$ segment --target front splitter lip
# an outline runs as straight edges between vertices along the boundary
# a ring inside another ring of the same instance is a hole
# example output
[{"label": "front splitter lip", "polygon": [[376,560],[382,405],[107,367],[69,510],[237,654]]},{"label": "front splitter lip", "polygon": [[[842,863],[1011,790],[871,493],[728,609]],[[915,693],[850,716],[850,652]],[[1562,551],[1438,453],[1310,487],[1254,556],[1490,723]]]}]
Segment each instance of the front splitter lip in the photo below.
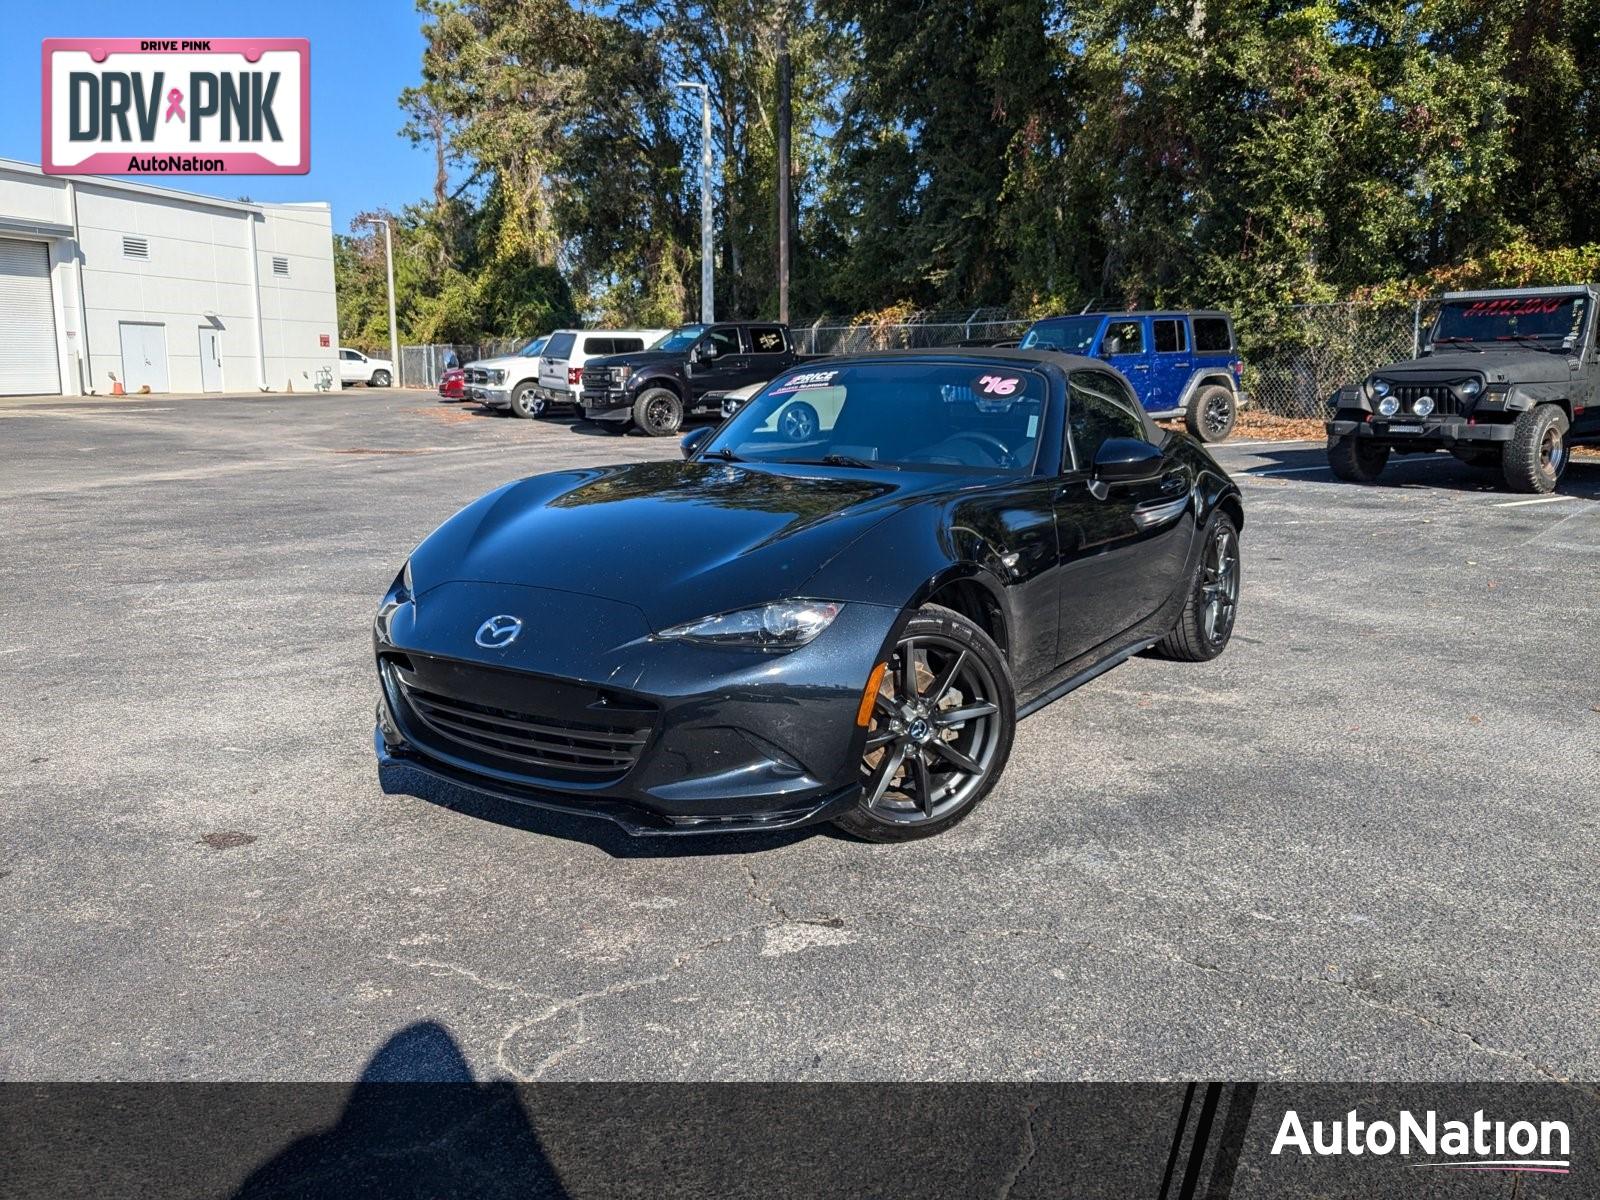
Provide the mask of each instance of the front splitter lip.
[{"label": "front splitter lip", "polygon": [[548,792],[517,788],[440,762],[408,746],[392,746],[386,741],[381,723],[374,730],[375,753],[380,767],[402,765],[449,784],[506,801],[568,815],[609,820],[632,837],[669,837],[701,834],[766,832],[791,829],[829,820],[857,802],[861,788],[852,786],[799,810],[733,815],[672,817],[651,812],[630,803],[599,797],[574,801]]}]

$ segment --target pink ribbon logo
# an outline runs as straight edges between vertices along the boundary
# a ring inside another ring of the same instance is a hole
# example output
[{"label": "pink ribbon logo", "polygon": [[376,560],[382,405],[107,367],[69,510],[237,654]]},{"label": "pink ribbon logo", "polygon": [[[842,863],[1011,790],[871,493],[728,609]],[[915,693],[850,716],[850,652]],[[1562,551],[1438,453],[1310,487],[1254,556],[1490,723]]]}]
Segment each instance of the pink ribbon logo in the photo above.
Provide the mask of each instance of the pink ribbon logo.
[{"label": "pink ribbon logo", "polygon": [[168,93],[169,104],[163,121],[168,122],[175,117],[181,121],[187,120],[182,106],[183,94],[180,89],[174,88]]}]

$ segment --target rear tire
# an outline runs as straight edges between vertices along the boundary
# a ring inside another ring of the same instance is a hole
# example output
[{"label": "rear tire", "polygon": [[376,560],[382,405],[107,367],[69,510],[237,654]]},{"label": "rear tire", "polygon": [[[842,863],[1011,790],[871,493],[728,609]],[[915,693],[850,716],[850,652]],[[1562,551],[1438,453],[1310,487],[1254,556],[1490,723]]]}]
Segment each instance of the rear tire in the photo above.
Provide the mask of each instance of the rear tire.
[{"label": "rear tire", "polygon": [[1190,402],[1185,417],[1186,425],[1190,433],[1203,442],[1219,442],[1225,440],[1233,430],[1237,415],[1237,401],[1231,389],[1221,385],[1210,385],[1200,389]]},{"label": "rear tire", "polygon": [[646,435],[654,437],[669,437],[678,433],[681,428],[685,413],[683,402],[679,396],[668,388],[647,388],[638,398],[633,407],[633,422]]},{"label": "rear tire", "polygon": [[857,805],[833,820],[837,827],[871,842],[903,842],[934,836],[958,824],[989,794],[1003,772],[1013,741],[1016,721],[1013,685],[1003,654],[983,630],[962,615],[937,605],[924,605],[901,632],[873,707],[861,769],[864,784]]},{"label": "rear tire", "polygon": [[1344,481],[1368,484],[1376,483],[1390,456],[1390,448],[1351,436],[1330,435],[1327,446],[1327,455],[1330,467],[1336,476]]},{"label": "rear tire", "polygon": [[1213,514],[1206,527],[1200,559],[1192,576],[1182,612],[1176,626],[1153,649],[1158,656],[1179,661],[1200,662],[1215,658],[1226,648],[1234,625],[1241,582],[1239,537],[1237,528],[1228,514],[1219,510]]},{"label": "rear tire", "polygon": [[1554,491],[1562,476],[1570,459],[1570,450],[1565,441],[1570,425],[1565,413],[1555,405],[1544,404],[1522,414],[1514,424],[1512,440],[1506,444],[1503,457],[1503,474],[1509,486],[1519,492],[1546,494]]}]

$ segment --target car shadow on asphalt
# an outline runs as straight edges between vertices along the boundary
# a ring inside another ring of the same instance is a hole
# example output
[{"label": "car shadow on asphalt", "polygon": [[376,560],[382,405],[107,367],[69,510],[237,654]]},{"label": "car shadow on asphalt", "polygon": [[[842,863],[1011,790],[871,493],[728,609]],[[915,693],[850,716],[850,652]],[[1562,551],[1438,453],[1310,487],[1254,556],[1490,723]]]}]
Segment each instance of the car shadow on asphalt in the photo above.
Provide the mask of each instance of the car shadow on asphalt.
[{"label": "car shadow on asphalt", "polygon": [[[1348,484],[1337,480],[1328,469],[1325,448],[1286,445],[1282,448],[1252,447],[1250,453],[1260,461],[1246,468],[1229,469],[1234,478],[1263,476],[1282,481],[1297,480],[1338,483],[1341,487],[1385,489],[1428,487],[1459,492],[1503,495],[1508,500],[1536,498],[1511,491],[1498,468],[1474,468],[1443,452],[1392,456],[1375,485]],[[1600,458],[1574,456],[1555,493],[1582,499],[1600,499]]]},{"label": "car shadow on asphalt", "polygon": [[632,836],[604,817],[584,817],[522,804],[465,789],[396,763],[379,767],[379,784],[386,796],[410,796],[467,817],[531,833],[590,845],[617,859],[652,859],[734,855],[759,853],[788,846],[818,836],[846,837],[827,824],[762,833],[708,833],[661,836]]}]

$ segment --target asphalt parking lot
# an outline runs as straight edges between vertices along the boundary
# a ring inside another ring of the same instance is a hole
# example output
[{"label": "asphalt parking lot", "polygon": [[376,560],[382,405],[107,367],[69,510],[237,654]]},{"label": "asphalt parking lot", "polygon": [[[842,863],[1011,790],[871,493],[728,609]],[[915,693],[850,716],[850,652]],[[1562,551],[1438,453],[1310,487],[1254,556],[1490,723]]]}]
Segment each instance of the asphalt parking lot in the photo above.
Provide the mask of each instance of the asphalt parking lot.
[{"label": "asphalt parking lot", "polygon": [[477,1079],[1593,1079],[1600,1076],[1600,751],[1600,461],[1576,462],[1557,500],[1510,495],[1492,477],[1443,458],[1394,462],[1378,488],[1336,484],[1312,444],[1234,444],[1218,453],[1246,489],[1245,589],[1233,646],[1211,665],[1134,659],[1023,723],[1006,777],[980,811],[946,837],[907,846],[867,846],[823,830],[760,838],[635,843],[608,825],[522,810],[409,778],[380,781],[373,761],[369,627],[375,603],[409,549],[447,514],[493,485],[546,468],[675,455],[675,443],[485,415],[420,393],[354,391],[327,397],[0,401],[0,764],[0,1076],[10,1079],[355,1079],[377,1058],[385,1077],[429,1077],[457,1049]]}]

